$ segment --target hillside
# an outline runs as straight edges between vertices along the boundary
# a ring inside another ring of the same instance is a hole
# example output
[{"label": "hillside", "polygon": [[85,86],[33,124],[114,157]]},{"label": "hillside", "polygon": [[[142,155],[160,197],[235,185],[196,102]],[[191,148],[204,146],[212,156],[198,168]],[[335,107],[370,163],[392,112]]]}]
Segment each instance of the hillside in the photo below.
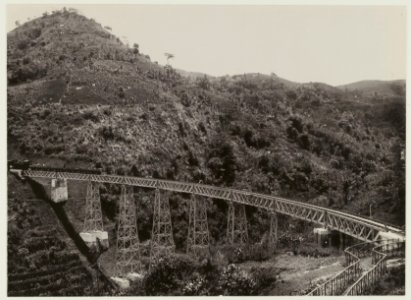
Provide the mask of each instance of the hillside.
[{"label": "hillside", "polygon": [[339,86],[337,87],[345,91],[360,93],[365,96],[384,97],[391,97],[400,96],[404,94],[405,90],[405,80],[382,81],[376,80],[366,80]]},{"label": "hillside", "polygon": [[8,296],[31,296],[92,295],[92,277],[90,271],[82,261],[78,252],[60,224],[48,203],[34,194],[28,183],[23,184],[11,175],[8,178],[8,284]]},{"label": "hillside", "polygon": [[[101,25],[74,12],[60,11],[28,22],[9,33],[7,37],[8,57],[7,67],[8,83],[8,158],[25,158],[38,162],[70,167],[92,167],[100,165],[110,173],[207,183],[219,186],[228,186],[301,200],[368,216],[372,205],[372,217],[400,225],[405,223],[405,169],[400,155],[405,146],[405,97],[403,92],[378,102],[373,101],[373,94],[365,93],[357,96],[321,83],[297,84],[275,76],[248,74],[217,78],[200,77],[192,80],[182,76],[170,66],[164,67],[152,62],[147,55],[139,53],[138,46],[128,47]],[[174,235],[178,249],[184,249],[188,218],[185,199],[182,195],[170,194]],[[147,240],[150,235],[152,216],[152,195],[136,188],[135,193],[138,200],[140,240]],[[226,225],[225,204],[215,200],[209,208],[209,228],[214,242],[222,242]],[[105,186],[101,190],[104,213],[109,220],[115,221],[119,187]],[[250,239],[259,241],[266,224],[259,211],[247,207],[247,216],[250,221]]]}]

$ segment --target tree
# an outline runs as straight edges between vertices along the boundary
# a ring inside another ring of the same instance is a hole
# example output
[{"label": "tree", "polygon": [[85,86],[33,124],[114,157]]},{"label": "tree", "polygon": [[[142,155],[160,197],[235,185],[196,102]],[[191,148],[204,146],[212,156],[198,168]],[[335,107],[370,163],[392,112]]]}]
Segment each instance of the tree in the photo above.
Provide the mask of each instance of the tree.
[{"label": "tree", "polygon": [[201,88],[207,90],[211,89],[210,88],[210,82],[207,76],[205,75],[201,78],[197,78],[196,81],[197,85]]},{"label": "tree", "polygon": [[139,45],[136,43],[134,43],[133,46],[133,52],[134,54],[138,54],[139,52]]},{"label": "tree", "polygon": [[68,8],[68,10],[70,13],[74,13],[78,14],[79,12],[77,9],[73,8]]},{"label": "tree", "polygon": [[173,54],[169,53],[164,53],[164,55],[165,55],[167,60],[167,64],[169,64],[169,60],[175,57]]},{"label": "tree", "polygon": [[20,25],[21,25],[19,21],[17,20],[16,19],[15,24],[18,28]]}]

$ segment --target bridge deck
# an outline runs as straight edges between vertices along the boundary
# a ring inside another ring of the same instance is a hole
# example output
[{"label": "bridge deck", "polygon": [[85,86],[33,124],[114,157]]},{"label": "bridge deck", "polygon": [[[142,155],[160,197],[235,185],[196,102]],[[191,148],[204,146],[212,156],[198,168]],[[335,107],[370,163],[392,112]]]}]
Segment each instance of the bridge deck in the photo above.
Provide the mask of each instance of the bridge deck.
[{"label": "bridge deck", "polygon": [[392,232],[400,237],[405,237],[404,231],[396,227],[362,217],[324,207],[270,195],[266,195],[247,191],[212,186],[203,184],[189,183],[158,179],[134,177],[129,176],[89,174],[85,173],[61,172],[37,170],[12,170],[10,171],[21,172],[22,176],[37,178],[61,178],[78,181],[90,181],[102,183],[118,184],[165,190],[176,192],[187,193],[234,202],[241,204],[257,207],[297,218],[323,226],[333,230],[336,230],[364,241],[370,241],[375,240],[380,232]]}]

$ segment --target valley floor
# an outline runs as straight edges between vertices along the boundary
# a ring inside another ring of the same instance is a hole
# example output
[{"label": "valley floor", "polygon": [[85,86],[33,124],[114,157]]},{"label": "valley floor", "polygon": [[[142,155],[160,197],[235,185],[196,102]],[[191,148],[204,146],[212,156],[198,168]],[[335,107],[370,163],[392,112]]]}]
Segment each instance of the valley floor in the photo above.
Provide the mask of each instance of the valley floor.
[{"label": "valley floor", "polygon": [[268,261],[262,262],[246,262],[240,265],[244,268],[260,267],[261,268],[274,268],[278,270],[277,279],[274,288],[269,291],[268,295],[301,295],[310,290],[317,282],[320,283],[337,273],[343,269],[344,256],[342,251],[340,255],[336,254],[328,257],[322,257],[318,258],[295,255],[284,253],[279,254]]}]

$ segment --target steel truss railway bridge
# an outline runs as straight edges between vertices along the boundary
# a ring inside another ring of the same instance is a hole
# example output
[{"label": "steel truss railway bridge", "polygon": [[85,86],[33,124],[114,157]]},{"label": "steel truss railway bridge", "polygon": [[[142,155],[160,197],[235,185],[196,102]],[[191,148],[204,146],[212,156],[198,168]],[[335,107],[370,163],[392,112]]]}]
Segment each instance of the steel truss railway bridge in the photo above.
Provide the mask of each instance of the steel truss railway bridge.
[{"label": "steel truss railway bridge", "polygon": [[[99,192],[99,184],[117,184],[122,186],[120,198],[120,215],[117,230],[116,273],[121,276],[141,270],[135,203],[129,187],[138,187],[154,189],[154,208],[150,255],[150,270],[163,257],[175,250],[169,204],[166,191],[191,194],[189,209],[189,225],[187,245],[187,252],[197,257],[202,257],[209,254],[209,235],[207,222],[206,203],[203,197],[228,201],[227,230],[228,241],[233,244],[245,244],[247,240],[247,221],[244,206],[251,206],[266,210],[270,217],[268,232],[268,241],[274,249],[277,239],[277,214],[281,214],[309,222],[330,230],[334,230],[357,239],[362,243],[346,248],[346,268],[313,290],[307,295],[329,295],[348,294],[352,295],[365,293],[374,286],[384,273],[386,259],[395,255],[404,257],[405,241],[405,230],[373,220],[332,209],[274,196],[227,188],[218,187],[202,184],[181,182],[158,179],[113,175],[39,170],[29,169],[24,170],[14,169],[9,170],[23,178],[28,177],[34,179],[43,178],[51,181],[51,199],[57,202],[67,200],[67,181],[88,181],[86,200],[85,219],[81,236],[87,242],[96,242],[97,238],[108,242],[107,235],[104,231]],[[373,266],[370,270],[362,270],[360,264],[361,257],[372,256]]]}]

